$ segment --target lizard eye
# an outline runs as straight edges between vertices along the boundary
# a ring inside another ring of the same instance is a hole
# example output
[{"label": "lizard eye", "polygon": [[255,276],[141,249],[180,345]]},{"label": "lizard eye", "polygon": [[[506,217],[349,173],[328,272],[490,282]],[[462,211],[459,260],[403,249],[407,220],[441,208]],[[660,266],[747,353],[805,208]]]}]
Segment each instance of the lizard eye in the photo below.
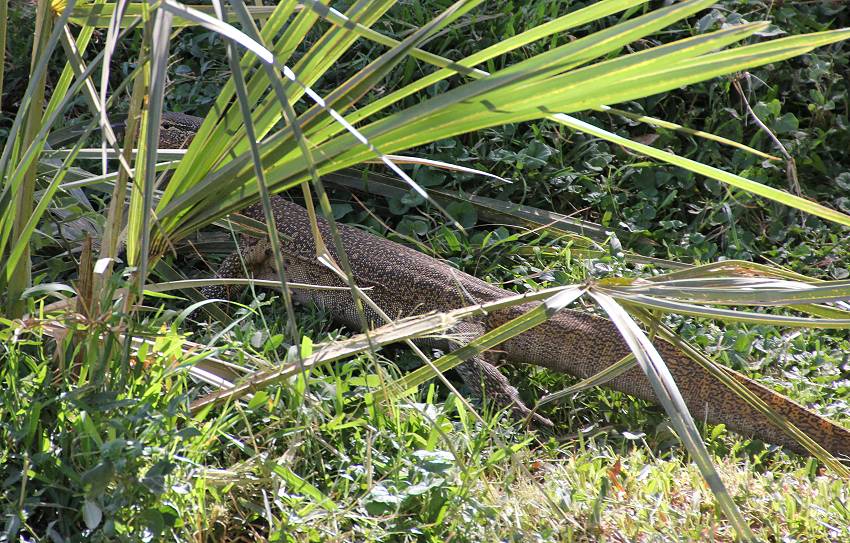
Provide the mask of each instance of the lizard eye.
[{"label": "lizard eye", "polygon": [[273,252],[270,248],[267,248],[265,251],[265,255],[268,259],[269,258],[272,256]]}]

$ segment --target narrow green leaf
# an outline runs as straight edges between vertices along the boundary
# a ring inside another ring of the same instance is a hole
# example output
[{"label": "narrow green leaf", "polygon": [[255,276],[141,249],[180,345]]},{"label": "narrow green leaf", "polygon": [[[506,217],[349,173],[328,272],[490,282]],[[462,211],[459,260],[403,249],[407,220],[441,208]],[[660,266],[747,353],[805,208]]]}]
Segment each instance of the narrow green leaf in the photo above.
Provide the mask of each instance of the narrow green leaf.
[{"label": "narrow green leaf", "polygon": [[570,116],[562,114],[557,114],[548,117],[552,120],[576,130],[598,137],[646,155],[683,168],[777,202],[846,226],[850,226],[850,216],[828,208],[820,204],[724,171],[717,168],[633,141]]},{"label": "narrow green leaf", "polygon": [[565,397],[571,396],[588,389],[604,385],[633,368],[637,363],[635,356],[630,354],[599,372],[567,388],[548,395],[540,399],[534,407],[534,411],[545,405],[559,400]]},{"label": "narrow green leaf", "polygon": [[717,142],[721,144],[740,149],[756,156],[770,160],[776,161],[781,160],[780,158],[763,152],[738,142],[710,133],[694,129],[671,122],[649,116],[637,114],[607,106],[599,106],[596,110],[610,113],[639,122],[651,125],[656,127],[668,129],[688,135]]},{"label": "narrow green leaf", "polygon": [[721,510],[732,525],[738,539],[755,542],[755,537],[726,488],[714,467],[708,452],[677,386],[666,365],[652,343],[640,329],[625,310],[612,298],[592,288],[589,293],[610,317],[635,356],[639,364],[646,375],[658,399],[671,419],[673,427],[699,468],[715,497]]},{"label": "narrow green leaf", "polygon": [[319,506],[328,511],[336,511],[337,507],[336,503],[314,486],[296,474],[289,468],[283,465],[279,462],[271,462],[271,470],[282,479],[286,484],[288,491],[304,495],[310,498]]},{"label": "narrow green leaf", "polygon": [[[69,20],[77,25],[95,28],[108,28],[115,12],[116,4],[81,2],[75,6]],[[137,22],[144,17],[150,17],[153,13],[150,5],[144,2],[129,2],[119,20],[121,28]],[[274,12],[274,6],[252,6],[248,9],[254,18],[267,18]],[[189,19],[185,19],[178,16],[173,23],[173,27],[181,27],[192,26],[196,23]],[[189,5],[194,9],[209,14],[214,13],[211,5]],[[236,17],[232,10],[226,10],[225,16],[228,22],[235,22]]]},{"label": "narrow green leaf", "polygon": [[462,346],[434,361],[433,367],[425,366],[407,374],[393,383],[391,389],[381,389],[375,392],[377,398],[395,398],[412,390],[435,377],[435,371],[445,372],[466,360],[479,355],[488,350],[546,321],[559,311],[580,297],[584,292],[584,288],[579,286],[571,286],[546,299],[542,303]]},{"label": "narrow green leaf", "polygon": [[782,279],[751,277],[710,277],[703,278],[656,281],[650,283],[636,282],[629,285],[619,286],[611,285],[611,289],[623,295],[638,294],[676,299],[682,301],[723,305],[787,306],[803,302],[808,303],[824,303],[850,300],[850,281],[831,281],[812,284]]},{"label": "narrow green leaf", "polygon": [[718,319],[730,322],[737,322],[792,327],[807,327],[827,329],[843,329],[850,328],[850,318],[813,318],[777,315],[715,308],[661,299],[644,295],[622,295],[610,289],[604,289],[606,293],[629,305],[659,310],[666,313]]},{"label": "narrow green leaf", "polygon": [[646,0],[604,0],[558,18],[495,44],[456,63],[432,64],[446,68],[425,76],[394,92],[352,113],[350,120],[353,124],[369,117],[404,98],[457,73],[464,74],[473,77],[485,77],[490,74],[481,70],[473,71],[474,66],[559,32],[563,32],[646,2]]}]

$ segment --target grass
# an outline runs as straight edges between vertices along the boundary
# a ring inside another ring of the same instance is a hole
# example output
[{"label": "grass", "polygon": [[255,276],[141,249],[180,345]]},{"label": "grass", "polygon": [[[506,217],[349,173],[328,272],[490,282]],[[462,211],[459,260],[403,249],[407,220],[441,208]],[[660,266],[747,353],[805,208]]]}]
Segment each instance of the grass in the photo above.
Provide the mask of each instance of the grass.
[{"label": "grass", "polygon": [[[485,412],[485,427],[460,414],[452,397],[444,398],[433,385],[387,412],[370,406],[368,391],[379,383],[373,361],[363,358],[313,372],[307,386],[298,381],[257,394],[249,403],[190,418],[186,404],[199,390],[179,367],[181,336],[159,324],[168,318],[150,320],[147,329],[156,346],[145,357],[106,357],[85,340],[64,350],[59,362],[41,347],[48,341],[34,325],[11,342],[10,328],[4,330],[2,378],[2,498],[7,510],[16,505],[22,516],[6,516],[5,533],[54,533],[96,539],[238,540],[256,534],[277,541],[383,541],[586,540],[633,541],[733,539],[696,467],[685,460],[680,446],[664,424],[647,420],[646,407],[615,393],[586,394],[570,406],[571,421],[560,427],[580,435],[560,440],[516,430],[507,419]],[[716,425],[705,433],[720,473],[760,540],[843,541],[850,535],[850,497],[845,483],[808,461],[737,438]],[[232,335],[233,346],[260,353],[272,343],[249,324]],[[79,371],[105,362],[106,387],[77,386]],[[386,371],[398,371],[392,361],[377,360]]]},{"label": "grass", "polygon": [[[557,422],[558,437],[528,433],[483,405],[484,424],[475,422],[441,386],[430,385],[387,410],[370,402],[383,374],[398,376],[416,366],[410,353],[395,349],[315,370],[310,375],[258,393],[246,403],[191,415],[187,405],[206,390],[186,374],[195,342],[230,349],[232,361],[246,367],[274,364],[290,356],[283,305],[262,291],[243,299],[247,308],[232,307],[237,324],[227,328],[198,311],[183,316],[184,300],[150,298],[132,319],[107,305],[104,314],[63,320],[0,321],[0,538],[25,540],[332,541],[645,541],[732,540],[734,535],[701,476],[671,432],[661,409],[615,392],[594,390],[558,403],[546,413]],[[514,181],[510,184],[416,167],[411,175],[425,187],[464,191],[570,213],[634,234],[628,247],[647,255],[700,262],[724,258],[768,259],[819,278],[845,279],[850,249],[845,230],[724,188],[718,183],[652,163],[619,147],[543,122],[487,129],[476,135],[451,137],[416,149],[423,156],[487,170]],[[466,271],[520,291],[595,277],[649,275],[656,271],[606,255],[583,269],[565,241],[537,233],[511,238],[516,230],[482,220],[474,207],[460,203],[449,210],[469,228],[466,234],[448,229],[413,193],[387,198],[359,195],[374,217],[341,191],[332,194],[336,217],[399,239],[414,240]],[[850,539],[847,485],[814,462],[726,432],[722,426],[701,428],[720,474],[759,541],[845,541]],[[846,44],[759,70],[749,98],[757,113],[795,155],[805,193],[846,212],[847,130]],[[678,332],[720,359],[844,424],[850,421],[848,362],[850,339],[846,331],[785,333],[769,327],[726,325],[690,318],[669,320]],[[747,121],[728,79],[626,104],[628,109],[709,130],[773,153],[764,133]],[[176,43],[168,109],[203,113],[217,95],[225,68],[219,40],[209,33],[191,29]],[[780,188],[787,185],[783,169],[739,152],[598,112],[582,118],[612,122],[617,134],[656,139],[652,144]],[[84,229],[76,218],[102,228],[102,194],[90,191],[91,208],[66,194],[56,199],[56,220],[43,222],[34,252],[36,282],[73,281],[76,265],[51,239],[77,238]],[[453,57],[468,54],[554,15],[555,2],[503,3],[482,20],[442,34],[428,49]],[[769,14],[784,31],[797,33],[846,24],[849,9],[839,5],[773,6],[773,2],[731,1],[698,21],[707,30],[742,17],[754,21]],[[573,381],[531,368],[503,368],[529,403]],[[415,3],[397,5],[380,29],[401,38],[406,29],[426,23],[434,10]],[[315,307],[299,311],[302,348],[342,333]],[[369,51],[357,50],[328,77],[331,87],[362,67]],[[206,276],[208,265],[181,248],[170,263]],[[413,62],[400,64],[386,79],[395,88],[421,75]],[[138,354],[122,350],[120,334],[127,332],[149,339],[150,346]],[[26,80],[14,69],[6,82],[3,111]],[[553,42],[525,47],[514,55],[521,59],[558,44]],[[124,72],[136,51],[119,51],[118,63]],[[199,240],[225,253],[230,247],[215,237]]]}]

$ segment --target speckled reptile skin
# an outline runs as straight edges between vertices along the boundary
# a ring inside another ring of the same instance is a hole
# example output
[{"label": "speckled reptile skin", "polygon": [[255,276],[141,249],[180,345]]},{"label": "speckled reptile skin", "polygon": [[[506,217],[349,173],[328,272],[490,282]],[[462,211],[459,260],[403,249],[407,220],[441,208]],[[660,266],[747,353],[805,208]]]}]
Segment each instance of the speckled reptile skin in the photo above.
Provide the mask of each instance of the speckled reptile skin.
[{"label": "speckled reptile skin", "polygon": [[[359,287],[371,287],[367,294],[391,317],[404,317],[432,311],[446,311],[474,303],[494,301],[513,294],[412,249],[349,226],[339,225],[343,243]],[[499,349],[509,362],[534,364],[581,378],[592,376],[627,355],[629,350],[611,321],[582,312],[564,310],[545,323],[502,344]],[[694,418],[724,424],[731,430],[806,454],[799,444],[774,427],[769,420],[736,396],[673,346],[659,341],[656,345],[669,368]],[[282,234],[282,250],[288,281],[343,286],[339,279],[316,260],[314,244],[305,209],[278,196],[273,199],[276,224]],[[740,374],[732,372],[736,379],[834,455],[850,457],[850,432]],[[528,412],[514,389],[488,359],[479,358],[464,364],[459,370],[466,383],[480,393],[483,381],[486,396],[500,405],[512,405],[519,416]],[[255,278],[277,280],[268,241],[243,236],[239,254],[233,254],[223,262],[218,275],[222,277],[244,277],[243,260]],[[351,294],[345,291],[293,290],[294,299],[326,307],[338,322],[359,329],[359,322]],[[454,333],[462,338],[476,337],[533,307],[531,303],[495,312],[483,318],[463,323]],[[650,383],[639,368],[635,368],[605,385],[646,400],[656,401]],[[255,220],[263,220],[262,208],[257,203],[242,213]],[[209,296],[230,297],[235,294],[225,287],[206,291]],[[327,224],[321,221],[320,227],[326,240],[330,240]],[[378,316],[367,310],[368,319],[380,323]]]},{"label": "speckled reptile skin", "polygon": [[166,149],[180,149],[188,146],[191,142],[195,134],[200,127],[203,119],[201,118],[181,113],[171,112],[164,112],[161,117],[159,141],[159,148]]}]

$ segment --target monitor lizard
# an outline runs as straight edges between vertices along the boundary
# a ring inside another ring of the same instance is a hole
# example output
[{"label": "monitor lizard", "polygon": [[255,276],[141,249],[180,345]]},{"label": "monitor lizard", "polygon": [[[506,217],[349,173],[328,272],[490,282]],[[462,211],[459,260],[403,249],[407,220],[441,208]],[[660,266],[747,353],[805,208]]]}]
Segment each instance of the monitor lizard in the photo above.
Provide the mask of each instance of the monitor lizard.
[{"label": "monitor lizard", "polygon": [[[357,285],[369,288],[368,295],[390,317],[404,317],[435,311],[446,311],[477,303],[492,302],[515,294],[463,272],[447,264],[408,247],[350,226],[338,225]],[[493,363],[500,359],[539,366],[581,378],[591,377],[631,352],[611,320],[566,308],[544,323],[501,344],[498,351],[466,361],[457,370],[472,391],[501,406],[508,406],[520,417],[530,413],[511,384]],[[730,430],[807,454],[800,444],[775,427],[771,422],[671,344],[658,340],[654,341],[695,419],[725,424]],[[281,246],[288,281],[344,287],[345,283],[316,259],[315,246],[307,210],[280,195],[272,198],[275,221],[282,235]],[[739,373],[729,370],[735,379],[835,456],[850,457],[850,431],[828,420]],[[256,279],[278,280],[268,240],[242,235],[238,251],[225,258],[217,273],[219,277],[244,277],[246,271]],[[295,301],[314,303],[325,308],[337,322],[358,329],[360,321],[351,292],[336,290],[292,290]],[[534,301],[505,309],[463,323],[451,332],[457,341],[476,337],[534,307]],[[604,385],[648,401],[657,402],[649,380],[637,366]],[[185,115],[173,117],[165,115],[166,139],[186,146],[202,120]],[[216,286],[203,290],[208,297],[231,298],[238,292],[232,287]],[[244,216],[263,222],[262,204],[254,204],[241,212]],[[324,239],[330,240],[329,224],[320,218],[319,225]],[[366,307],[367,320],[380,324],[380,317]],[[547,419],[537,416],[539,424],[552,425]],[[339,258],[332,246],[328,246],[333,258]]]}]

